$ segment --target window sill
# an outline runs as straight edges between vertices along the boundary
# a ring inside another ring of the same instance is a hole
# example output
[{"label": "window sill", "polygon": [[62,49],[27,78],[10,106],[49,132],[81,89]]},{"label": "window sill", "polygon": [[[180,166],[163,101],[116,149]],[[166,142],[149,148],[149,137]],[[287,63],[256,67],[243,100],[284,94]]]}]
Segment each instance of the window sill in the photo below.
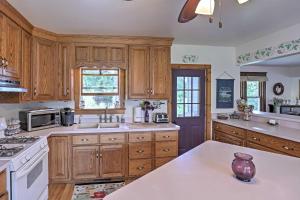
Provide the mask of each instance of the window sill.
[{"label": "window sill", "polygon": [[105,114],[105,111],[107,114],[124,114],[126,109],[124,108],[118,108],[116,109],[107,109],[107,112],[106,112],[106,109],[75,109],[75,114]]}]

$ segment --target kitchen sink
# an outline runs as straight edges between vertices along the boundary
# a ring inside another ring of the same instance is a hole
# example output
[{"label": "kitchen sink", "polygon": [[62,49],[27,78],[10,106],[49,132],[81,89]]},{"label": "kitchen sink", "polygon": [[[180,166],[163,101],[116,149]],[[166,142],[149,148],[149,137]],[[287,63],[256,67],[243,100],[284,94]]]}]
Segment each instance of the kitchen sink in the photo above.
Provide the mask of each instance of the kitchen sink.
[{"label": "kitchen sink", "polygon": [[120,125],[117,123],[83,123],[78,125],[78,129],[95,129],[110,128],[120,128]]},{"label": "kitchen sink", "polygon": [[120,125],[117,123],[99,123],[99,128],[120,128]]}]

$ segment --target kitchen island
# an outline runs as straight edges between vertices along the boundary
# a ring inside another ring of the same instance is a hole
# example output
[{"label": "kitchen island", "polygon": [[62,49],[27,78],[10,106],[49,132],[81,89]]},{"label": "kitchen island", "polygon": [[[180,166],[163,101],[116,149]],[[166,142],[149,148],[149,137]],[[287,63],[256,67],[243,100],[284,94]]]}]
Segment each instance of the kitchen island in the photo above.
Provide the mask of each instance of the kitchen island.
[{"label": "kitchen island", "polygon": [[[270,153],[252,149],[211,141],[210,140],[165,165],[111,194],[106,197],[105,200],[197,200],[201,199],[214,200],[218,200],[222,199],[227,200],[282,200],[286,199],[291,200],[299,200],[300,196],[300,159],[292,157]],[[231,163],[234,158],[234,152],[241,152],[253,155],[257,171],[255,178],[249,183],[242,182],[236,179],[233,174],[231,168]]]}]

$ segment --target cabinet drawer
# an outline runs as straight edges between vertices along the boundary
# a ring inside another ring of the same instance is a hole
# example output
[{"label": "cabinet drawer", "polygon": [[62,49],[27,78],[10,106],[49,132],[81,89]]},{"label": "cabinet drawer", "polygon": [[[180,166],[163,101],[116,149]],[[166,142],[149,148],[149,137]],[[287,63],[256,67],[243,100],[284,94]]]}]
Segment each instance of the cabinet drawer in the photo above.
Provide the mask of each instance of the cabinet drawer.
[{"label": "cabinet drawer", "polygon": [[155,145],[155,157],[174,157],[178,155],[178,143],[177,141],[174,141],[170,142],[156,142]]},{"label": "cabinet drawer", "polygon": [[148,142],[152,141],[152,135],[149,131],[149,133],[145,132],[146,133],[130,133],[129,136],[129,141],[130,143],[139,142]]},{"label": "cabinet drawer", "polygon": [[8,200],[8,194],[6,192],[4,195],[0,197],[0,200]]},{"label": "cabinet drawer", "polygon": [[102,134],[104,135],[100,135],[100,143],[105,144],[120,143],[125,143],[125,134]]},{"label": "cabinet drawer", "polygon": [[279,138],[266,135],[262,134],[263,133],[258,133],[250,131],[248,131],[247,134],[247,140],[254,143],[259,144],[263,146],[268,147],[275,150],[276,151],[282,152],[293,156],[300,157],[300,143],[294,142],[287,140]]},{"label": "cabinet drawer", "polygon": [[244,141],[241,139],[237,137],[232,136],[228,134],[216,131],[215,132],[215,140],[220,142],[234,145],[243,146],[244,146]]},{"label": "cabinet drawer", "polygon": [[178,140],[178,132],[176,131],[166,131],[164,132],[156,132],[155,135],[155,140],[158,141],[173,141]]},{"label": "cabinet drawer", "polygon": [[6,172],[4,171],[3,170],[0,174],[0,196],[4,194],[5,192],[6,194]]},{"label": "cabinet drawer", "polygon": [[219,123],[216,123],[215,121],[214,126],[214,130],[217,131],[218,131],[229,134],[233,136],[241,138],[245,138],[246,136],[246,130],[239,128],[223,124]]},{"label": "cabinet drawer", "polygon": [[96,135],[81,135],[79,136],[73,136],[72,138],[74,146],[75,145],[80,145],[95,144],[99,143],[98,138],[98,136]]},{"label": "cabinet drawer", "polygon": [[151,158],[152,154],[152,150],[151,146],[152,146],[151,142],[148,142],[144,143],[135,143],[129,144],[129,158],[132,159],[149,158]]},{"label": "cabinet drawer", "polygon": [[165,158],[156,158],[155,161],[155,168],[157,168],[169,162],[175,158],[176,157],[169,157]]},{"label": "cabinet drawer", "polygon": [[130,160],[129,163],[129,176],[140,176],[145,174],[151,171],[152,169],[152,160],[150,159],[142,159],[138,160]]},{"label": "cabinet drawer", "polygon": [[283,154],[283,153],[267,147],[263,146],[262,145],[250,142],[247,142],[247,147],[263,151],[275,153]]}]

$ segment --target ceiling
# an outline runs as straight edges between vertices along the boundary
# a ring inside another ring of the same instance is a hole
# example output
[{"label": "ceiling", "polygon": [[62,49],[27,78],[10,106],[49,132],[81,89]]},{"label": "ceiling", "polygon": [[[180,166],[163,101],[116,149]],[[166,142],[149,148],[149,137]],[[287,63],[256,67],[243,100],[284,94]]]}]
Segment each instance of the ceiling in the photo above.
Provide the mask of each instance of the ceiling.
[{"label": "ceiling", "polygon": [[267,60],[257,63],[256,63],[252,65],[267,66],[272,66],[272,67],[276,66],[283,67],[300,67],[300,54],[295,54],[293,55],[281,57],[276,58]]},{"label": "ceiling", "polygon": [[[34,25],[41,28],[58,33],[66,34],[70,33],[75,34],[121,35],[144,36],[166,36],[175,38],[175,43],[184,44],[212,45],[217,46],[237,46],[278,30],[300,23],[300,0],[250,0],[250,3],[239,5],[236,0],[223,0],[223,29],[217,28],[217,21],[213,24],[208,24],[208,18],[204,16],[199,16],[194,20],[185,24],[178,24],[177,19],[185,0],[135,0],[131,1],[117,0],[13,0],[7,0]],[[219,12],[218,7],[214,16],[217,16]]]}]

